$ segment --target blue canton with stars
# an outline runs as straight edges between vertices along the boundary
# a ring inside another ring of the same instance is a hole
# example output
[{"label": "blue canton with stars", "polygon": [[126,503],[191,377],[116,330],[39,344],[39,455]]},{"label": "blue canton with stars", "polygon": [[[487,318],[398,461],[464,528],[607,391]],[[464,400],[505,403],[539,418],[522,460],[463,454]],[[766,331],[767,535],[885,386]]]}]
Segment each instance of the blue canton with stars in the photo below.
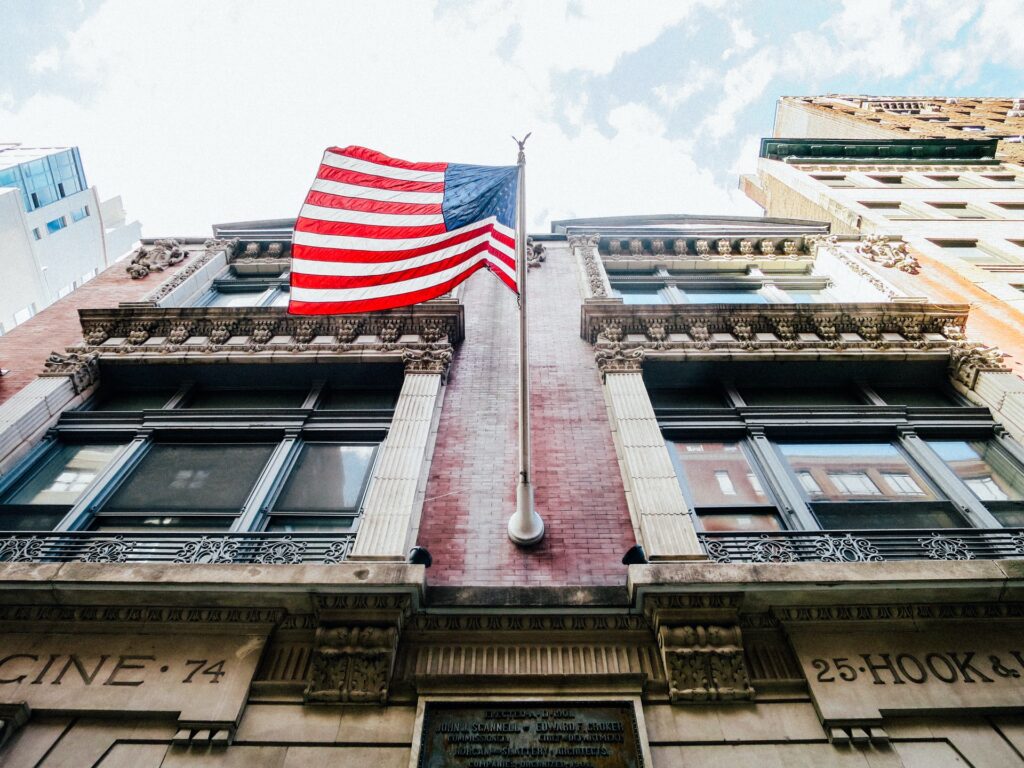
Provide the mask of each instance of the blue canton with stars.
[{"label": "blue canton with stars", "polygon": [[442,211],[446,229],[451,231],[494,215],[501,224],[514,229],[518,179],[518,168],[514,166],[485,166],[458,164],[449,164],[445,172],[445,190],[442,205]]}]

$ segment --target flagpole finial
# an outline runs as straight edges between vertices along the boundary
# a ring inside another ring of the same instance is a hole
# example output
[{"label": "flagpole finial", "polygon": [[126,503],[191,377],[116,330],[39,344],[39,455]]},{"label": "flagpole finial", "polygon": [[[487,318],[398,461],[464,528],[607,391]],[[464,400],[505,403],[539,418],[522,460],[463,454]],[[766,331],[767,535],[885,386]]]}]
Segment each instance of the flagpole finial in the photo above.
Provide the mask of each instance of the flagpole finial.
[{"label": "flagpole finial", "polygon": [[528,139],[532,135],[532,131],[526,134],[522,139],[518,139],[513,134],[512,138],[517,143],[519,150],[518,159],[518,163],[522,164],[525,163],[525,144]]}]

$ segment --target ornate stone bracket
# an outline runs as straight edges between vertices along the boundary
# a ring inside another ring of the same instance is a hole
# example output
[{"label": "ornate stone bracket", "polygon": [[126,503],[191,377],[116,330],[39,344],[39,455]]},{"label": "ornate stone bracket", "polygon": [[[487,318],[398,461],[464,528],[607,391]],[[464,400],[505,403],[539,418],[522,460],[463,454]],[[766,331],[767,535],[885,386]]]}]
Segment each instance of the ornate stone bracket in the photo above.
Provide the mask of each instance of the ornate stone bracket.
[{"label": "ornate stone bracket", "polygon": [[441,374],[442,380],[446,380],[453,355],[452,345],[445,343],[437,343],[422,349],[405,348],[402,353],[402,360],[405,366],[405,374]]},{"label": "ornate stone bracket", "polygon": [[317,630],[316,643],[313,654],[311,678],[304,694],[306,703],[386,704],[398,639],[398,627],[349,623],[343,626],[322,627]]},{"label": "ornate stone bracket", "polygon": [[595,298],[606,298],[609,294],[608,283],[596,249],[600,238],[599,235],[572,235],[568,240],[570,248],[579,254],[582,262],[589,289],[590,297]]},{"label": "ornate stone bracket", "polygon": [[155,240],[152,245],[142,245],[133,253],[126,268],[126,270],[132,279],[141,279],[146,277],[152,272],[161,272],[169,267],[179,263],[189,256],[189,252],[181,247],[177,240],[170,239]]},{"label": "ornate stone bracket", "polygon": [[79,394],[98,382],[99,378],[98,354],[94,352],[78,352],[72,351],[67,354],[56,352],[51,353],[44,364],[44,369],[40,376],[45,377],[68,377],[71,381],[75,393]]},{"label": "ornate stone bracket", "polygon": [[208,239],[204,244],[204,250],[202,254],[192,260],[188,266],[178,272],[147,297],[147,301],[155,303],[168,295],[204,266],[219,252],[226,251],[230,257],[237,246],[237,239]]},{"label": "ornate stone bracket", "polygon": [[862,236],[861,241],[856,248],[857,252],[872,262],[887,268],[893,268],[911,274],[918,274],[920,270],[920,263],[909,251],[907,244],[900,239],[895,239],[885,235],[869,234]]},{"label": "ornate stone bracket", "polygon": [[983,372],[1006,372],[1010,370],[1003,362],[1003,354],[996,348],[968,342],[960,342],[950,350],[950,357],[949,370],[951,378],[964,385],[969,389],[973,389],[977,383],[979,374]]},{"label": "ornate stone bracket", "polygon": [[750,682],[744,658],[740,628],[736,626],[696,625],[660,626],[658,638],[669,682],[669,695],[672,702],[712,702],[749,701],[754,699],[755,692]]},{"label": "ornate stone bracket", "polygon": [[20,729],[28,720],[30,715],[30,709],[27,703],[23,702],[17,703],[5,704],[0,703],[0,748],[4,745],[16,731]]},{"label": "ornate stone bracket", "polygon": [[528,238],[526,250],[527,264],[528,269],[539,267],[547,258],[545,246],[538,241],[534,241],[532,238]]},{"label": "ornate stone bracket", "polygon": [[598,368],[602,376],[611,373],[628,373],[641,371],[646,352],[645,348],[639,347],[627,348],[620,344],[612,344],[599,348],[595,351],[595,357]]}]

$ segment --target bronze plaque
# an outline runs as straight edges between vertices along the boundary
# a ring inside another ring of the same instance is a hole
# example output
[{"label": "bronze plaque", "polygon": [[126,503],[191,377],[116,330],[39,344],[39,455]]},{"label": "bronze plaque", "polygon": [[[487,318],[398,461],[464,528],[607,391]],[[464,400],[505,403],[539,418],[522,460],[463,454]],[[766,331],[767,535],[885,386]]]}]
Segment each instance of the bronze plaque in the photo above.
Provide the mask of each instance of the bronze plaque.
[{"label": "bronze plaque", "polygon": [[633,706],[630,702],[600,702],[596,703],[465,704],[461,703],[426,703],[418,768],[642,768],[644,764],[640,744],[640,736]]}]

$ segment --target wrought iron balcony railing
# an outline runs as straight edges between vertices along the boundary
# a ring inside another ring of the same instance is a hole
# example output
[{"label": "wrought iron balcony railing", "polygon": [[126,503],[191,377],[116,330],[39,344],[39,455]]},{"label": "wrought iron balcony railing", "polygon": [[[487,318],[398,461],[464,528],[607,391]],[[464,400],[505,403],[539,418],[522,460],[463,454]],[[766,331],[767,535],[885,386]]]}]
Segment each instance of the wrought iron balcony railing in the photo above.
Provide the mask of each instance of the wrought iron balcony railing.
[{"label": "wrought iron balcony railing", "polygon": [[791,531],[762,533],[740,532],[702,532],[698,534],[710,559],[720,563],[863,562],[921,560],[1024,559],[1024,528],[999,529],[949,529],[825,531]]},{"label": "wrought iron balcony railing", "polygon": [[73,532],[52,532],[0,532],[0,562],[45,562],[136,563],[147,562],[189,564],[219,564],[230,563],[253,564],[336,564],[345,561],[351,551],[355,538],[355,533],[233,533],[138,532],[124,533],[79,531]]}]

